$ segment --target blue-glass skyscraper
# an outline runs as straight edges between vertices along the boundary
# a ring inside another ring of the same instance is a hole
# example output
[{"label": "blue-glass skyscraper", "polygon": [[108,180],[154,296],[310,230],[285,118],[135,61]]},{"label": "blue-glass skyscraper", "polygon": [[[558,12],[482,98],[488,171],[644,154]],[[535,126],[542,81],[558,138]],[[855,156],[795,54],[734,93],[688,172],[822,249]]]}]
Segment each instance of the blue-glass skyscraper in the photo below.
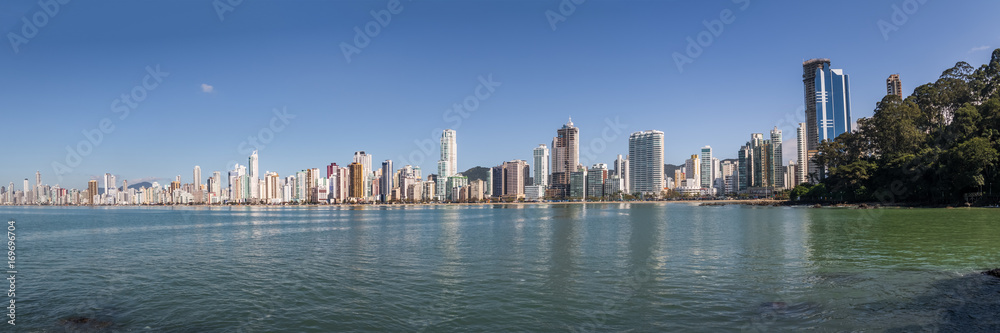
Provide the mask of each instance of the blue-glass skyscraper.
[{"label": "blue-glass skyscraper", "polygon": [[849,85],[849,76],[843,73],[843,69],[832,69],[828,65],[816,67],[815,84],[816,122],[819,143],[825,140],[833,140],[842,133],[851,131],[852,124]]}]

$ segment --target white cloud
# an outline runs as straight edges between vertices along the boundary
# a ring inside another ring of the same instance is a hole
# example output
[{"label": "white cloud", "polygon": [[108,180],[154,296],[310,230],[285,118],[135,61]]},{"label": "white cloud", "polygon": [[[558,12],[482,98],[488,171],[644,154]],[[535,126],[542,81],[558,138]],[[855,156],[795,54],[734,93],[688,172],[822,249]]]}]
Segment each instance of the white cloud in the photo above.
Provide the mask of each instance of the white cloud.
[{"label": "white cloud", "polygon": [[975,47],[973,48],[968,52],[971,53],[979,51],[989,50],[990,48],[990,46],[983,45],[985,46]]},{"label": "white cloud", "polygon": [[209,85],[204,83],[202,84],[201,85],[201,90],[205,93],[210,93],[214,92],[214,87],[211,85]]}]

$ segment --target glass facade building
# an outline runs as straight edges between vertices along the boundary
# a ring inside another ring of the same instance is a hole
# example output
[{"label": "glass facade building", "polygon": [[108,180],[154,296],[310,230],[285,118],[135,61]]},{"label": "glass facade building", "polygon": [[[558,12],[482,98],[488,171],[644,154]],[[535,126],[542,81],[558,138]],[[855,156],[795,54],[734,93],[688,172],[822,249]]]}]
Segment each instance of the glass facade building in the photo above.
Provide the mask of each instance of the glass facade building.
[{"label": "glass facade building", "polygon": [[815,81],[816,111],[818,142],[825,140],[832,141],[841,134],[851,131],[851,113],[849,85],[849,76],[843,73],[842,69],[830,69],[829,66],[817,68]]}]

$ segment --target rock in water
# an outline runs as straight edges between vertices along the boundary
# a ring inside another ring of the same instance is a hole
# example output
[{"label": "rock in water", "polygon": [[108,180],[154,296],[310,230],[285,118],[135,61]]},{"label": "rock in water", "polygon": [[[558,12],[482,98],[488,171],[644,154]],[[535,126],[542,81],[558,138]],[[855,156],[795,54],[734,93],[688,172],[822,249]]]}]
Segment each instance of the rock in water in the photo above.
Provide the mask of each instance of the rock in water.
[{"label": "rock in water", "polygon": [[982,274],[989,275],[995,277],[1000,278],[1000,268],[995,269],[982,272]]},{"label": "rock in water", "polygon": [[94,318],[82,317],[71,317],[63,319],[58,322],[69,330],[74,332],[79,331],[103,330],[111,326],[112,322],[108,321],[100,320]]}]

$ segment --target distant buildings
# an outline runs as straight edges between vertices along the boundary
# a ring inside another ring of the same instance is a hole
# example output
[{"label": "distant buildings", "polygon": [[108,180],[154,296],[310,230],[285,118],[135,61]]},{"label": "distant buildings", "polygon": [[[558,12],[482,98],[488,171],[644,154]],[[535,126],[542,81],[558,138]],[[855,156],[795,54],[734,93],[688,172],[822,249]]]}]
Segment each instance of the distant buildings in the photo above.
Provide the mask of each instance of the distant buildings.
[{"label": "distant buildings", "polygon": [[608,165],[603,163],[599,163],[594,165],[587,171],[586,178],[586,195],[589,197],[602,197],[613,193],[605,193],[604,186],[609,174]]},{"label": "distant buildings", "polygon": [[784,168],[782,164],[781,131],[776,128],[771,131],[769,140],[765,140],[763,134],[755,133],[751,135],[751,140],[739,150],[739,155],[737,170],[738,174],[737,178],[739,182],[738,187],[740,192],[755,194],[769,194],[775,190],[784,189]]}]

